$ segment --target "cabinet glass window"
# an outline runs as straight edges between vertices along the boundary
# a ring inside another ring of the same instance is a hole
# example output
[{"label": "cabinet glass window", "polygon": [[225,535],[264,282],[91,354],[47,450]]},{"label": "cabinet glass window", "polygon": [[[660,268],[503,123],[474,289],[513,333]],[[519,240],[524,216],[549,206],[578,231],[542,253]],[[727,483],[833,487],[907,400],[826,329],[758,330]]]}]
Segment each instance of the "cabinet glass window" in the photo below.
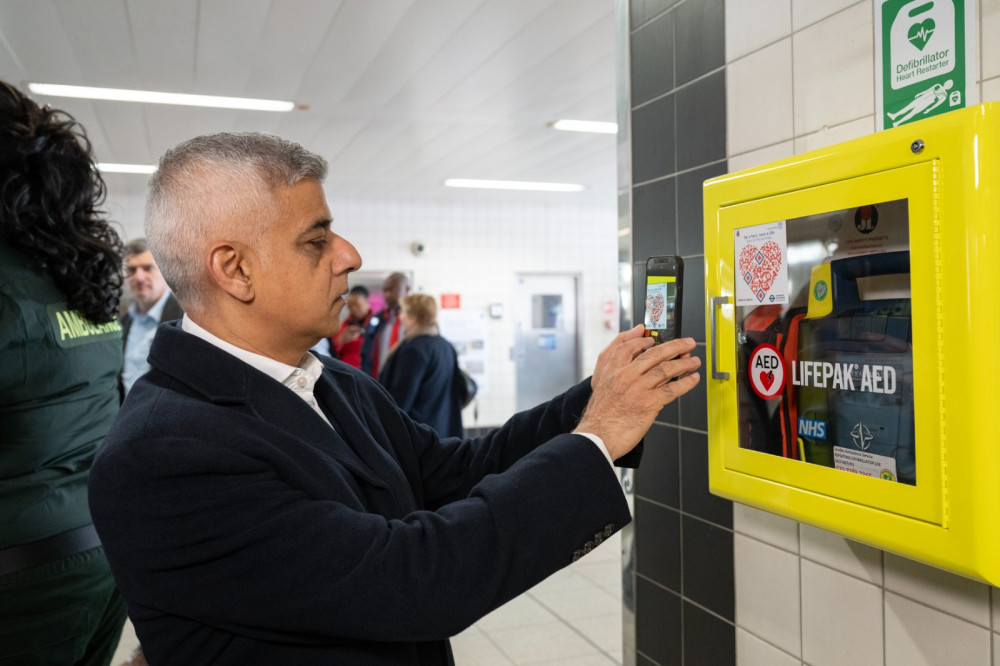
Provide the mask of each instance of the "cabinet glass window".
[{"label": "cabinet glass window", "polygon": [[915,485],[916,481],[914,427],[908,207],[905,198],[785,220],[770,221],[734,230],[739,430],[740,447],[885,480]]}]

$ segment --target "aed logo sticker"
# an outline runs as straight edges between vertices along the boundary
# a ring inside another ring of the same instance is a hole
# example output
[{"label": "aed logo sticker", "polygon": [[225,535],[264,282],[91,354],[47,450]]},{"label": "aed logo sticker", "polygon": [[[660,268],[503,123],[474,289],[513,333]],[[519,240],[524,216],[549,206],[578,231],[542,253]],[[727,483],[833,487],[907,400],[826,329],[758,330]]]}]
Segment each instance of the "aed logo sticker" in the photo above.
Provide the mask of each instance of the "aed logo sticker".
[{"label": "aed logo sticker", "polygon": [[777,349],[772,344],[762,343],[755,348],[751,355],[748,368],[751,386],[756,394],[764,400],[770,400],[780,396],[785,384],[786,375],[784,361]]}]

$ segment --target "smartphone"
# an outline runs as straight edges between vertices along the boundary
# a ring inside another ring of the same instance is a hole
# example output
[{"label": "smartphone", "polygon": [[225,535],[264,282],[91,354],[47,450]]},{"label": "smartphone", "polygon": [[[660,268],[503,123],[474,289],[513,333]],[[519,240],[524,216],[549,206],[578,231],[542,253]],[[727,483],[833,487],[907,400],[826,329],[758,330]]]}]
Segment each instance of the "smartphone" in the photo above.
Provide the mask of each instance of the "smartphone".
[{"label": "smartphone", "polygon": [[683,259],[678,256],[655,256],[648,258],[646,265],[646,291],[644,321],[645,336],[654,338],[654,345],[680,337],[681,327],[683,271]]}]

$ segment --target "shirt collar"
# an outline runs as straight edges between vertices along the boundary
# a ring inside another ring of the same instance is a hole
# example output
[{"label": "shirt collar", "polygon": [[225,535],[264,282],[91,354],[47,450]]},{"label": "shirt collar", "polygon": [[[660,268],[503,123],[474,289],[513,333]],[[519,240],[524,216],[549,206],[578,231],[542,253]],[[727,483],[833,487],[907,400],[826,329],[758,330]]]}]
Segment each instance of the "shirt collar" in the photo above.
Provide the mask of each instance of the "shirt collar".
[{"label": "shirt collar", "polygon": [[158,301],[145,313],[139,313],[137,302],[133,302],[129,307],[129,312],[133,318],[142,317],[149,317],[158,322],[162,319],[162,314],[166,303],[171,293],[169,289],[166,289]]},{"label": "shirt collar", "polygon": [[292,366],[262,355],[238,347],[214,335],[197,324],[186,313],[182,318],[181,324],[182,330],[199,338],[234,356],[270,377],[295,391],[312,391],[323,370],[323,364],[309,352],[304,353],[297,366]]}]

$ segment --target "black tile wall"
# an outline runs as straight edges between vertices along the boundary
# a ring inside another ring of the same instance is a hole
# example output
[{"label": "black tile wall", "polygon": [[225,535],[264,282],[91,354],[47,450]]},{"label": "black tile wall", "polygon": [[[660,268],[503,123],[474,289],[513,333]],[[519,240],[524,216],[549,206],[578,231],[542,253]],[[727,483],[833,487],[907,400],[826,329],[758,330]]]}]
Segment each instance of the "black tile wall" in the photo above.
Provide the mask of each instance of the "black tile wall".
[{"label": "black tile wall", "polygon": [[677,90],[674,94],[676,98],[676,164],[678,172],[726,159],[726,114],[725,71],[719,70]]},{"label": "black tile wall", "polygon": [[633,242],[637,252],[634,256],[636,262],[643,262],[650,256],[677,254],[677,195],[675,178],[670,177],[633,188],[633,219],[641,219],[645,221],[641,229],[633,227]]},{"label": "black tile wall", "polygon": [[681,588],[681,529],[680,514],[676,511],[637,498],[635,506],[636,519],[659,525],[663,529],[636,532],[635,550],[636,554],[635,567],[636,573],[680,594]]},{"label": "black tile wall", "polygon": [[[634,322],[642,321],[646,257],[661,254],[678,254],[684,257],[685,273],[682,335],[692,337],[699,343],[694,352],[704,362],[707,348],[705,320],[705,278],[702,182],[726,172],[725,0],[630,0],[631,168],[631,249]],[[643,464],[635,473],[635,520],[634,524],[636,663],[641,666],[728,666],[735,663],[732,503],[708,493],[706,376],[702,370],[702,380],[696,389],[665,407],[646,436]]]},{"label": "black tile wall", "polygon": [[[684,515],[682,519],[683,596],[730,621],[734,621],[733,531]],[[643,556],[637,551],[637,561]]]},{"label": "black tile wall", "polygon": [[638,28],[643,24],[653,18],[661,14],[666,10],[677,4],[680,0],[631,0],[630,5],[630,15],[631,29],[634,30]]},{"label": "black tile wall", "polygon": [[636,618],[644,617],[659,618],[656,630],[637,632],[636,650],[651,662],[659,666],[682,666],[682,621],[681,598],[650,581],[637,576],[636,587]]},{"label": "black tile wall", "polygon": [[708,442],[706,433],[683,430],[680,434],[680,460],[682,480],[681,507],[685,514],[697,517],[725,528],[732,528],[732,503],[708,492]]},{"label": "black tile wall", "polygon": [[722,161],[710,165],[682,173],[676,177],[677,191],[677,220],[678,234],[677,253],[683,255],[704,255],[704,227],[703,184],[705,180],[727,173],[726,161]]},{"label": "black tile wall", "polygon": [[699,344],[691,355],[701,358],[701,366],[698,372],[702,379],[693,390],[678,399],[679,425],[703,431],[707,431],[707,403],[706,388],[707,378],[705,373],[706,363],[706,347]]},{"label": "black tile wall", "polygon": [[676,509],[681,509],[680,478],[680,434],[677,429],[655,422],[645,436],[641,466],[634,472],[636,494],[649,500]]},{"label": "black tile wall", "polygon": [[685,337],[692,337],[698,342],[704,343],[706,339],[705,308],[705,289],[704,260],[703,256],[684,257],[684,292],[682,308],[682,332]]},{"label": "black tile wall", "polygon": [[676,83],[680,86],[724,65],[725,57],[724,0],[701,0],[694,2],[682,2],[672,14],[676,17]]},{"label": "black tile wall", "polygon": [[635,60],[649,65],[631,69],[630,75],[631,87],[631,101],[633,106],[641,104],[653,98],[668,92],[674,88],[674,11],[648,23],[631,35],[631,57]]},{"label": "black tile wall", "polygon": [[[684,603],[683,610],[684,663],[688,666],[735,666],[735,628],[717,617],[690,603]],[[705,638],[711,636],[711,641]]]},{"label": "black tile wall", "polygon": [[[632,182],[637,184],[657,178],[674,172],[676,161],[675,138],[674,94],[658,99],[632,111],[631,123],[632,129]],[[641,141],[636,138],[644,137]]]}]

